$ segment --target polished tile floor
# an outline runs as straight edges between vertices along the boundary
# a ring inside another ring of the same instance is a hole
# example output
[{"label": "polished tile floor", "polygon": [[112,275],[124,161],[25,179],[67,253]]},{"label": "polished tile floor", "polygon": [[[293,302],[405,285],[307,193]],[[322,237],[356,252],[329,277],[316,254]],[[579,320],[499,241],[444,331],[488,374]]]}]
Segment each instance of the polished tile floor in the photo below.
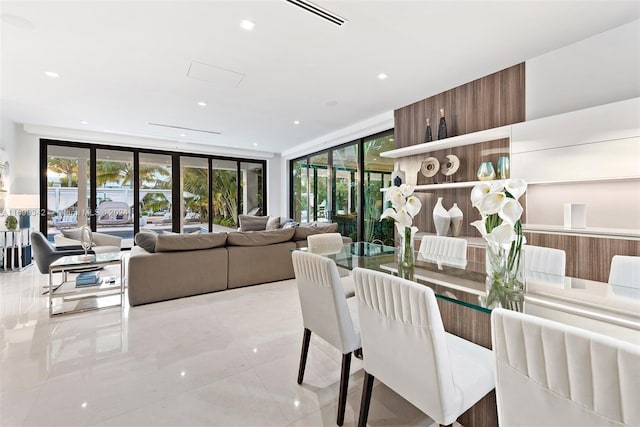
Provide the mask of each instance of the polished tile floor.
[{"label": "polished tile floor", "polygon": [[[304,384],[298,387],[296,380],[302,333],[302,324],[295,282],[290,280],[132,308],[103,310],[48,319],[47,297],[40,295],[48,279],[33,266],[22,272],[0,274],[0,426],[71,426],[88,425],[121,426],[149,425],[158,426],[335,426],[341,354],[319,339],[312,339]],[[436,424],[410,404],[380,383],[375,384],[368,425],[377,426],[412,425],[431,426]],[[361,361],[355,359],[352,363],[345,425],[356,425],[363,377]]]}]

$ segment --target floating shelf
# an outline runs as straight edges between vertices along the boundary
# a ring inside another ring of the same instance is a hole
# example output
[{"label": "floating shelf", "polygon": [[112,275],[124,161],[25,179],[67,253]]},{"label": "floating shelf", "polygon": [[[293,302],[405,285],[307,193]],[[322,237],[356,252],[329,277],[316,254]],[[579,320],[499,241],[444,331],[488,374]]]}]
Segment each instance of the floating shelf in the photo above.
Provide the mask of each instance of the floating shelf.
[{"label": "floating shelf", "polygon": [[556,225],[530,224],[523,224],[523,231],[527,232],[536,233],[571,235],[585,236],[629,239],[636,240],[640,239],[640,230],[636,229],[622,229],[614,228],[592,227],[587,227],[582,229],[574,228],[567,228],[562,226]]},{"label": "floating shelf", "polygon": [[441,140],[418,144],[392,150],[380,153],[380,157],[393,158],[400,158],[445,149],[475,144],[478,143],[511,137],[511,125],[499,127],[452,137]]},{"label": "floating shelf", "polygon": [[[498,180],[494,180],[492,181],[470,181],[447,183],[435,184],[417,185],[413,186],[415,191],[423,191],[436,190],[447,189],[466,188],[470,188],[475,186],[481,183],[489,183],[498,182]],[[387,191],[388,188],[383,188],[379,191]]]}]

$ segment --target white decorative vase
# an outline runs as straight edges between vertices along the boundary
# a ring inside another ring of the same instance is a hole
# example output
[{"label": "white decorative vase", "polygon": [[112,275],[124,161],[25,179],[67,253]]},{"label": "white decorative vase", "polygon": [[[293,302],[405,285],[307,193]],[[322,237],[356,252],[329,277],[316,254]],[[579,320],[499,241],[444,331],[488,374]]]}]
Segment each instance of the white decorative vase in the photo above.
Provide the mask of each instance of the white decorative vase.
[{"label": "white decorative vase", "polygon": [[399,187],[402,184],[406,184],[406,175],[404,171],[400,169],[397,169],[392,172],[391,177],[391,181],[392,185]]},{"label": "white decorative vase", "polygon": [[448,211],[443,207],[442,203],[443,197],[439,197],[433,211],[433,219],[437,236],[446,236],[448,233],[450,225],[450,217]]},{"label": "white decorative vase", "polygon": [[463,212],[459,208],[455,202],[452,207],[448,212],[450,218],[450,222],[451,230],[453,237],[458,237],[461,231],[463,219]]}]

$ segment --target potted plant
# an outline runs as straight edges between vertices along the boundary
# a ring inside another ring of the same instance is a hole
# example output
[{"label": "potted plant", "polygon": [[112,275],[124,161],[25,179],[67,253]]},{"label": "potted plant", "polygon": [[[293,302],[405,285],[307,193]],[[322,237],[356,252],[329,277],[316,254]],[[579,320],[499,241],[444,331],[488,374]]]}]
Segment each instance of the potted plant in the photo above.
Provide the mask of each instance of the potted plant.
[{"label": "potted plant", "polygon": [[9,215],[6,220],[6,226],[8,230],[16,230],[18,226],[18,221],[17,217],[13,215]]}]

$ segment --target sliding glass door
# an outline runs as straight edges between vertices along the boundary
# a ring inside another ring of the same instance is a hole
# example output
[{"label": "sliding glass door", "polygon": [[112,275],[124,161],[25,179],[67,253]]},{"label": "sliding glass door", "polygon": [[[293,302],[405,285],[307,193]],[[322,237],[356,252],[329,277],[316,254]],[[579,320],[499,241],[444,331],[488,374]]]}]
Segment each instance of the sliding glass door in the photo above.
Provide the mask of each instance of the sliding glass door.
[{"label": "sliding glass door", "polygon": [[134,235],[134,181],[133,152],[125,151],[98,149],[96,153],[96,231],[121,237],[127,241],[126,246],[130,246]]},{"label": "sliding glass door", "polygon": [[180,156],[181,180],[181,192],[180,215],[181,221],[180,228],[182,232],[208,231],[209,225],[209,163],[207,158]]},{"label": "sliding glass door", "polygon": [[189,155],[175,153],[60,141],[41,140],[40,180],[46,202],[47,216],[41,218],[40,229],[46,232],[50,241],[64,229],[90,225],[94,231],[122,237],[122,247],[132,247],[134,234],[140,230],[163,232],[199,232],[236,230],[239,213],[266,215],[266,161],[260,160],[222,158],[197,154]]},{"label": "sliding glass door", "polygon": [[290,161],[290,214],[294,220],[302,223],[316,221],[338,223],[338,232],[355,240],[389,244],[393,244],[394,233],[392,221],[379,221],[384,207],[382,188],[390,186],[391,174],[394,168],[394,160],[380,157],[380,153],[394,148],[393,129],[385,132]]},{"label": "sliding glass door", "polygon": [[90,173],[90,150],[85,148],[58,146],[51,146],[47,153],[46,165],[47,219],[46,226],[47,232],[52,239],[54,235],[59,234],[64,229],[80,227],[89,223],[91,186]]}]

